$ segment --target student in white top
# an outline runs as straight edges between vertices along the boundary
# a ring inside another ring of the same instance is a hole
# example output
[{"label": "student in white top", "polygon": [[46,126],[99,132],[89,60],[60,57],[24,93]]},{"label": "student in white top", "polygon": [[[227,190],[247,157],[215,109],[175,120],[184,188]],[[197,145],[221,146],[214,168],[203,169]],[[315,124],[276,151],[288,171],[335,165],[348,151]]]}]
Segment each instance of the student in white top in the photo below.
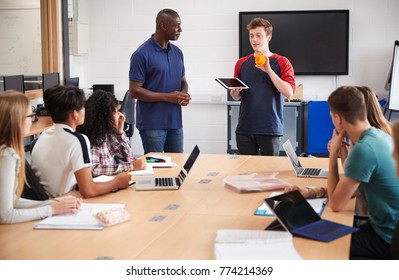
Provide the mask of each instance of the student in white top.
[{"label": "student in white top", "polygon": [[24,94],[13,91],[7,91],[4,93],[0,94],[0,223],[3,224],[17,223],[39,219],[54,215],[73,212],[80,208],[81,198],[67,197],[60,201],[54,201],[50,200],[42,201],[37,201],[25,199],[20,197],[23,190],[25,178],[25,154],[23,144],[23,135],[29,132],[32,122],[32,117],[36,117],[32,112],[29,99]]},{"label": "student in white top", "polygon": [[54,126],[42,133],[37,142],[32,152],[32,167],[49,195],[55,197],[64,195],[77,187],[80,193],[84,197],[92,197],[108,193],[115,189],[121,189],[129,187],[130,175],[126,173],[121,173],[115,176],[114,180],[106,182],[94,182],[92,176],[90,169],[91,164],[90,159],[90,144],[88,138],[83,134],[76,132],[76,127],[84,123],[85,113],[85,95],[82,90],[74,87],[56,86],[46,90],[43,95],[45,106],[54,122]]}]

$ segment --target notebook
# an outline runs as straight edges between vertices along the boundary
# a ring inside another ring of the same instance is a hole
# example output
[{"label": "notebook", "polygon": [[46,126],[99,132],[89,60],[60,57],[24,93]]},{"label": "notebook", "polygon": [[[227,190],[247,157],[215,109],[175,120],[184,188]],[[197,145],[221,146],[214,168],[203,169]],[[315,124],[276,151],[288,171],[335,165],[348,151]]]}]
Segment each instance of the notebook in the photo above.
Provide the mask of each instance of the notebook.
[{"label": "notebook", "polygon": [[320,217],[313,209],[303,196],[302,196],[298,190],[285,193],[281,195],[266,198],[265,201],[276,216],[281,225],[292,234],[295,235],[311,239],[325,242],[329,242],[351,233],[356,232],[359,228],[352,227],[319,218]]},{"label": "notebook", "polygon": [[284,150],[292,165],[295,172],[298,177],[303,177],[322,178],[327,178],[328,176],[328,169],[316,168],[303,168],[295,152],[289,139],[283,144],[283,146]]},{"label": "notebook", "polygon": [[166,177],[136,177],[135,189],[139,191],[140,190],[174,190],[179,189],[186,178],[189,172],[200,153],[198,146],[196,145],[190,155],[179,174],[177,177],[168,176]]}]

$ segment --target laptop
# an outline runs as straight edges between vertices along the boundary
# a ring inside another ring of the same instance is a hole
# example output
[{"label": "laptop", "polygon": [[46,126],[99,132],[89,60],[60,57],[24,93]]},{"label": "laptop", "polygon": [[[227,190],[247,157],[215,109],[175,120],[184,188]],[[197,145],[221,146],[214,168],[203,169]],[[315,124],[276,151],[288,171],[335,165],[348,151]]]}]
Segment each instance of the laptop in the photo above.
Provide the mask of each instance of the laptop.
[{"label": "laptop", "polygon": [[175,190],[179,189],[186,178],[190,170],[194,164],[200,153],[198,146],[196,145],[190,155],[179,174],[177,177],[170,176],[162,177],[136,177],[135,188],[137,191],[142,190]]},{"label": "laptop", "polygon": [[283,147],[287,156],[289,159],[297,176],[300,177],[324,178],[328,178],[328,169],[316,168],[303,168],[297,156],[289,139],[287,141],[283,143]]},{"label": "laptop", "polygon": [[298,190],[285,193],[281,195],[266,198],[265,201],[276,216],[281,225],[289,232],[294,235],[325,242],[329,242],[351,233],[356,232],[359,228],[352,227],[319,218],[320,217],[301,194]]}]

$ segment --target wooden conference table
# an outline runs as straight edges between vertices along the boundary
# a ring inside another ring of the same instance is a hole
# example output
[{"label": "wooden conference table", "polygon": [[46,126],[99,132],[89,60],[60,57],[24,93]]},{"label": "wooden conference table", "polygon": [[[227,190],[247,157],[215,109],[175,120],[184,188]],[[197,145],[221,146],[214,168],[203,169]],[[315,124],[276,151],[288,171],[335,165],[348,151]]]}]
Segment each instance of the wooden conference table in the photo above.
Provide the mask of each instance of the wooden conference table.
[{"label": "wooden conference table", "polygon": [[25,135],[25,137],[30,136],[31,136],[42,133],[44,131],[49,128],[53,125],[53,122],[50,116],[39,116],[38,119],[38,121],[32,123],[32,125],[29,133]]},{"label": "wooden conference table", "polygon": [[[255,216],[254,212],[269,193],[265,192],[240,194],[224,187],[223,180],[226,176],[255,172],[259,173],[278,172],[277,177],[291,183],[301,185],[326,186],[326,179],[296,178],[287,157],[265,157],[201,154],[180,190],[174,191],[136,191],[132,188],[90,199],[85,199],[85,202],[118,203],[127,203],[126,209],[131,213],[131,219],[127,222],[98,231],[58,230],[34,230],[33,227],[37,221],[11,225],[0,225],[0,259],[86,259],[111,258],[119,260],[136,259],[212,259],[214,255],[214,240],[218,229],[247,229],[262,230],[273,221],[274,217]],[[301,256],[305,259],[349,259],[350,235],[328,243],[314,241],[294,236],[294,245]],[[328,206],[328,204],[321,217],[352,226],[353,218],[354,200],[352,200],[343,212],[333,213]],[[177,175],[188,156],[187,154],[170,154],[179,167],[171,168],[155,169],[156,174],[169,175]],[[302,165],[310,166],[328,167],[328,159],[316,158],[302,158]]]}]

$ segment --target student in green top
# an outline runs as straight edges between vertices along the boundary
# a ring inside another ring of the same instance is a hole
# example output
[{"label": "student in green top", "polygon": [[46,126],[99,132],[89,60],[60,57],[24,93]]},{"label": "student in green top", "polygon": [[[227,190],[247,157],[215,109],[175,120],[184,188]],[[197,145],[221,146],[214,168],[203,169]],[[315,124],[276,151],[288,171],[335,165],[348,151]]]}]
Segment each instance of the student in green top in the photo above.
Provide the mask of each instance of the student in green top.
[{"label": "student in green top", "polygon": [[[330,143],[329,172],[327,187],[327,194],[329,198],[329,205],[333,211],[342,211],[358,189],[368,202],[369,212],[369,220],[364,225],[360,226],[359,231],[352,235],[350,254],[351,259],[390,259],[390,247],[394,228],[399,215],[399,182],[395,174],[395,163],[392,156],[393,148],[393,142],[391,136],[379,129],[372,127],[368,121],[364,96],[357,87],[346,86],[337,88],[329,97],[328,101],[330,112],[335,129]],[[353,146],[346,160],[343,175],[338,174],[338,157],[344,137],[349,137]],[[315,196],[315,191],[298,186],[304,196]],[[321,191],[317,188],[316,195]]]}]

